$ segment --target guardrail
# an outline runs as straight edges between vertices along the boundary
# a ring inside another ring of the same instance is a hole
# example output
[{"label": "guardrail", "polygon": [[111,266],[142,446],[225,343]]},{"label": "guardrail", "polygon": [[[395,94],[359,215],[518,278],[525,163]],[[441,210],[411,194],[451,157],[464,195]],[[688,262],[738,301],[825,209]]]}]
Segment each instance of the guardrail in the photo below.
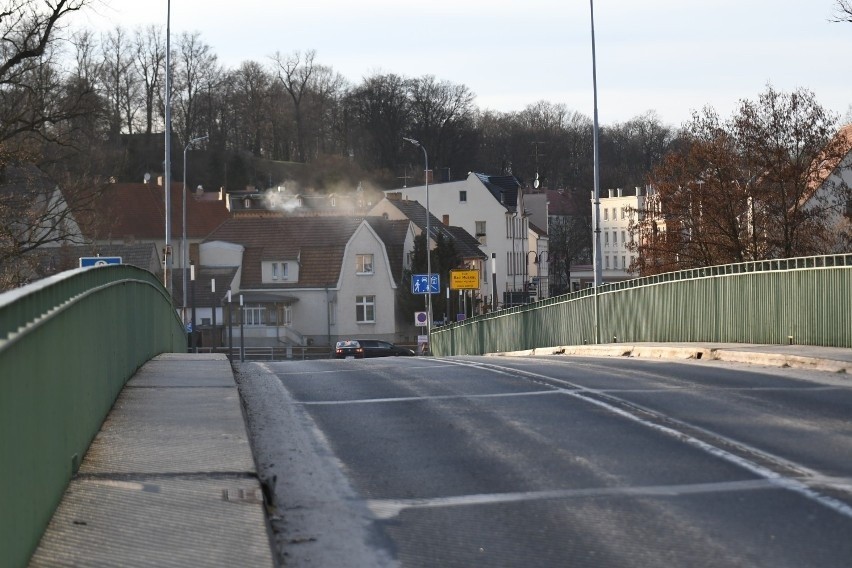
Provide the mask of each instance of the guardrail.
[{"label": "guardrail", "polygon": [[185,332],[166,291],[151,273],[132,266],[117,265],[73,270],[0,295],[0,489],[0,549],[4,566],[24,566],[36,547],[68,483],[126,381],[150,358],[162,352],[180,352],[186,349]]},{"label": "guardrail", "polygon": [[615,342],[689,342],[696,341],[780,344],[792,342],[807,345],[852,347],[852,254],[845,254],[752,262],[693,269],[640,278],[588,289],[494,312],[432,330],[432,350],[437,355],[471,354],[512,351],[555,346]]}]

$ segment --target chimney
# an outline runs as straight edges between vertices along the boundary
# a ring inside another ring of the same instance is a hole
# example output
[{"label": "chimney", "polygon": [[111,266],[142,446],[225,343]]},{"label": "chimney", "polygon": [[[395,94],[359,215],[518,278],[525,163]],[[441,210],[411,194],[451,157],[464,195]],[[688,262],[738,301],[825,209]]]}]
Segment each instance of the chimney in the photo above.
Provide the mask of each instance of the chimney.
[{"label": "chimney", "polygon": [[642,193],[642,188],[638,186],[636,186],[636,195],[637,197],[641,197]]},{"label": "chimney", "polygon": [[623,189],[619,187],[618,189],[617,187],[617,195],[618,197],[622,197],[623,195]]}]

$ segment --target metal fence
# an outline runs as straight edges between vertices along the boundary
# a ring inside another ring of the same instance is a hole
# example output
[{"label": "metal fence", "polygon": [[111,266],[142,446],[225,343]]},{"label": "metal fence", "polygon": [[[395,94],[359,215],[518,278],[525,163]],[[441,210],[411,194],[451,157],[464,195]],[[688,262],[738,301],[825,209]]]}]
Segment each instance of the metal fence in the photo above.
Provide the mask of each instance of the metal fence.
[{"label": "metal fence", "polygon": [[68,483],[126,381],[144,363],[159,353],[186,351],[185,331],[164,288],[151,273],[131,266],[106,266],[73,270],[0,295],[0,461],[0,548],[5,566],[24,566],[38,543]]},{"label": "metal fence", "polygon": [[432,332],[432,349],[435,354],[444,355],[515,351],[542,347],[617,342],[738,342],[772,344],[794,343],[808,345],[852,347],[852,253],[743,263],[679,271],[610,284],[507,309],[446,326]]}]

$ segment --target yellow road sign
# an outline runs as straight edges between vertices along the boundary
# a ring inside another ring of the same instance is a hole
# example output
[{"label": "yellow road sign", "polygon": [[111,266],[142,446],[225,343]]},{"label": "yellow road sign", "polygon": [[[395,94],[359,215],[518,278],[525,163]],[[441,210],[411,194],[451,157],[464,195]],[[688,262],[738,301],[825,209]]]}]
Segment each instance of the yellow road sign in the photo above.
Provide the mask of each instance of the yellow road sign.
[{"label": "yellow road sign", "polygon": [[454,270],[450,270],[450,289],[454,290],[480,289],[480,284],[479,271],[474,269],[458,269]]}]

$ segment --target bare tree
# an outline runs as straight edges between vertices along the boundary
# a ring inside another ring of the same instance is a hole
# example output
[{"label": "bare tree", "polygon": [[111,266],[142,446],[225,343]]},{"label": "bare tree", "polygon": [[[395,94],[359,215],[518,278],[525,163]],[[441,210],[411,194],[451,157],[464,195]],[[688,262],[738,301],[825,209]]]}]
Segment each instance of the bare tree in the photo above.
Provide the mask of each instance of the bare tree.
[{"label": "bare tree", "polygon": [[278,78],[293,102],[296,131],[297,157],[300,162],[306,162],[305,138],[302,110],[302,101],[308,91],[314,71],[314,61],[316,54],[316,50],[310,50],[303,54],[298,51],[286,56],[276,53],[273,58],[278,68]]},{"label": "bare tree", "polygon": [[142,92],[144,111],[144,127],[145,133],[151,135],[153,128],[155,111],[158,107],[159,97],[161,81],[164,75],[165,45],[160,28],[151,25],[143,29],[137,29],[134,36],[134,65],[142,83]]},{"label": "bare tree", "polygon": [[831,19],[834,22],[847,22],[852,23],[852,1],[848,0],[836,0],[835,11]]},{"label": "bare tree", "polygon": [[138,85],[133,64],[133,49],[125,29],[118,26],[103,36],[102,40],[103,72],[104,78],[103,83],[105,98],[108,105],[108,111],[107,116],[110,140],[116,142],[122,132],[133,133],[134,119],[136,112],[135,105],[137,97]]},{"label": "bare tree", "polygon": [[69,107],[55,104],[61,79],[55,69],[49,67],[57,39],[56,34],[64,17],[81,9],[88,4],[88,0],[63,0],[57,1],[13,0],[5,3],[0,10],[0,144],[26,133],[35,133],[41,136],[50,136],[41,129],[69,117]]},{"label": "bare tree", "polygon": [[217,57],[212,51],[210,46],[201,40],[200,33],[182,33],[178,43],[178,55],[174,75],[175,79],[173,83],[174,124],[181,143],[184,144],[199,133],[207,131],[207,119],[210,115],[209,96],[221,82],[221,70],[218,65]]}]

